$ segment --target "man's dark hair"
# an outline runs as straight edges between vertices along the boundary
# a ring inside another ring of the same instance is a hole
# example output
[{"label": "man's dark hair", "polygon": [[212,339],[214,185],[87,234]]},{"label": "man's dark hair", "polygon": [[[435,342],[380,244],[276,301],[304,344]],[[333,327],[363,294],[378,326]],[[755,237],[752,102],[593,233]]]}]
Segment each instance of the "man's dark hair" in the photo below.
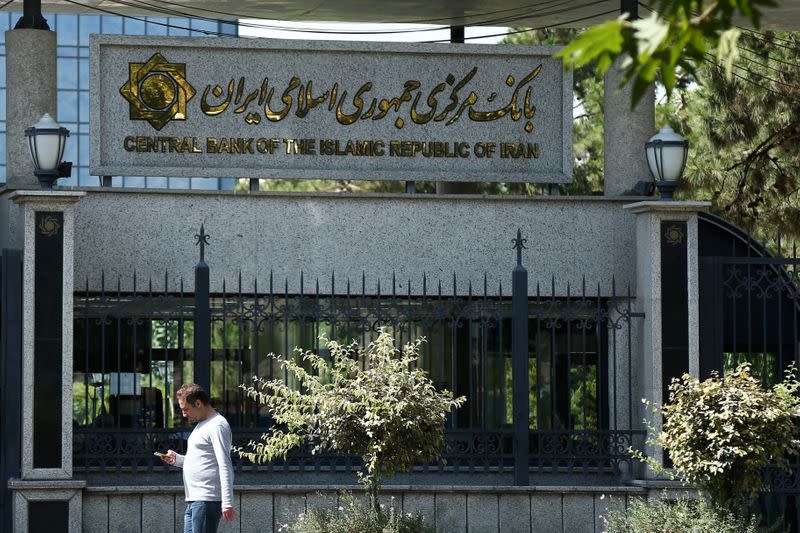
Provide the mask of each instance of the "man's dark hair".
[{"label": "man's dark hair", "polygon": [[208,393],[199,385],[193,383],[189,383],[183,385],[176,393],[177,397],[183,399],[185,403],[192,405],[198,400],[205,405],[210,405],[210,399]]}]

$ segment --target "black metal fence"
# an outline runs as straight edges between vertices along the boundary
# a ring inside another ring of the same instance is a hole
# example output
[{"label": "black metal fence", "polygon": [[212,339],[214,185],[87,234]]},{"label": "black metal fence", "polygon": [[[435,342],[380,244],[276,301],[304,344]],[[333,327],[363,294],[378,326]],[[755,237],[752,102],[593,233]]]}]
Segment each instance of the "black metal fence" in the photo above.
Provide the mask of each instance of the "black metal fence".
[{"label": "black metal fence", "polygon": [[[364,343],[376,338],[381,328],[391,332],[399,346],[423,335],[426,339],[417,362],[437,385],[467,397],[466,405],[449,416],[442,459],[437,465],[419,465],[419,469],[464,472],[516,472],[517,483],[526,483],[528,471],[617,473],[630,471],[629,446],[639,444],[645,433],[633,430],[629,371],[626,390],[619,390],[623,368],[631,369],[631,323],[644,315],[632,312],[630,294],[618,294],[614,285],[605,294],[599,287],[558,288],[555,280],[529,297],[526,271],[521,264],[522,238],[517,236],[518,256],[513,295],[485,275],[481,288],[453,279],[446,284],[422,277],[418,285],[392,278],[390,286],[369,282],[365,274],[355,282],[335,278],[308,283],[299,272],[299,290],[289,292],[289,280],[276,281],[271,273],[248,283],[239,275],[211,295],[206,261],[198,263],[193,291],[188,291],[180,279],[139,280],[136,275],[91,287],[88,280],[75,296],[74,361],[75,472],[148,472],[165,469],[151,452],[170,448],[181,450],[191,429],[181,418],[173,393],[181,383],[195,381],[209,388],[214,406],[230,421],[236,443],[245,444],[271,424],[270,412],[245,398],[238,386],[256,375],[293,381],[268,353],[297,358],[292,349],[299,346],[327,355],[321,336],[346,342],[355,339]],[[301,448],[287,459],[257,467],[262,470],[347,471],[361,467],[353,457],[313,456]],[[622,401],[626,403],[627,420],[617,420]],[[240,471],[257,469],[252,465],[235,461]]]},{"label": "black metal fence", "polygon": [[774,466],[765,469],[765,484],[767,488],[759,497],[765,524],[771,525],[782,517],[784,525],[784,531],[794,533],[800,530],[800,463],[796,458],[791,463],[787,471]]},{"label": "black metal fence", "polygon": [[[707,241],[708,247],[716,255],[704,255],[701,245],[700,274],[700,376],[706,378],[713,370],[723,374],[731,371],[744,362],[750,363],[754,375],[758,376],[764,385],[770,387],[782,379],[784,370],[792,364],[800,365],[800,265],[796,245],[791,248],[789,257],[773,256],[765,246],[750,240],[749,236],[726,228],[734,234],[727,242],[718,237]],[[800,463],[795,457],[787,471],[774,467],[765,468],[765,489],[760,498],[764,523],[771,524],[783,516],[785,529],[796,533],[800,526]],[[778,250],[785,250],[779,237],[775,243]],[[723,223],[710,219],[719,226]]]},{"label": "black metal fence", "polygon": [[707,278],[710,282],[706,297],[707,309],[714,307],[715,311],[703,324],[705,336],[704,341],[706,348],[702,362],[705,370],[731,370],[738,362],[749,361],[761,376],[765,384],[774,383],[782,374],[780,370],[792,362],[800,362],[799,336],[800,326],[798,282],[800,260],[793,258],[759,257],[711,257],[703,260]]}]

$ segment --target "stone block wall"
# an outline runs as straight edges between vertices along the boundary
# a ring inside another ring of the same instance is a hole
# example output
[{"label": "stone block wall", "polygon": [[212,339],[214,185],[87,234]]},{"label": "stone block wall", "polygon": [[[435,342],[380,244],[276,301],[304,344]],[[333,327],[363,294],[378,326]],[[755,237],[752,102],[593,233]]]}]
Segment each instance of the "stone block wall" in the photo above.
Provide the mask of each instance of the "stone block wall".
[{"label": "stone block wall", "polygon": [[[598,533],[602,531],[603,517],[610,507],[625,507],[631,498],[647,496],[647,489],[639,487],[496,487],[416,486],[388,486],[382,494],[383,505],[392,506],[402,513],[420,512],[435,525],[437,532],[502,533],[526,532],[537,533]],[[83,494],[83,532],[88,533],[178,533],[183,532],[183,513],[185,508],[182,487],[89,487]],[[272,533],[299,514],[313,507],[338,505],[337,491],[348,489],[362,497],[357,486],[238,486],[234,492],[238,517],[235,522],[221,523],[219,533]]]}]

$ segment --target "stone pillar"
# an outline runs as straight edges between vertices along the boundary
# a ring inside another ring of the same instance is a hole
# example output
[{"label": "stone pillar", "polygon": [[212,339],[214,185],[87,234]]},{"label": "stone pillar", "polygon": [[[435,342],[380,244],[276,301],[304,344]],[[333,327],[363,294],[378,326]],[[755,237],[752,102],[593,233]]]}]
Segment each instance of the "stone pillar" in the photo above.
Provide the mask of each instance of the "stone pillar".
[{"label": "stone pillar", "polygon": [[[659,405],[666,401],[666,388],[673,377],[679,377],[685,372],[695,376],[699,374],[698,212],[709,208],[710,202],[646,201],[623,206],[636,215],[636,287],[637,307],[646,314],[637,352],[642,358],[640,366],[642,372],[639,396]],[[662,426],[661,418],[646,410],[641,413],[658,432]],[[645,453],[660,463],[664,462],[664,450],[650,447]]]},{"label": "stone pillar", "polygon": [[79,533],[83,532],[82,523],[82,494],[87,482],[80,480],[10,480],[7,487],[14,492],[14,523],[13,532],[20,533],[47,531],[51,533],[63,532],[70,533]]},{"label": "stone pillar", "polygon": [[621,88],[622,72],[617,63],[609,68],[604,77],[604,195],[609,196],[618,196],[628,194],[639,181],[652,181],[645,155],[644,143],[656,132],[654,119],[655,105],[654,89],[653,85],[645,92],[635,109],[631,109],[631,95],[632,85],[628,84]]},{"label": "stone pillar", "polygon": [[57,117],[56,60],[56,33],[48,30],[23,29],[5,31],[7,92],[6,97],[6,116],[7,134],[6,139],[7,185],[8,189],[40,189],[39,183],[33,172],[33,165],[24,131],[38,121],[44,113],[50,113],[52,117]]},{"label": "stone pillar", "polygon": [[15,530],[27,531],[28,524],[39,519],[42,513],[69,518],[65,524],[54,529],[60,531],[80,531],[80,489],[72,479],[72,452],[73,294],[74,204],[85,196],[84,192],[60,191],[17,191],[11,194],[12,201],[21,206],[23,212],[22,315],[22,439],[21,480],[9,481],[9,488],[15,491]]}]

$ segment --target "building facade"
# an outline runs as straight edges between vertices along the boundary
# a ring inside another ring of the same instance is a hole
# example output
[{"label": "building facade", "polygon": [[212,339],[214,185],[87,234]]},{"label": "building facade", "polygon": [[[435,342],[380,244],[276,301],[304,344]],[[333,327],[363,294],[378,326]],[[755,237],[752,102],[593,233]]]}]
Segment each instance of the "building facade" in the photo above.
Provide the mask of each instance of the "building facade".
[{"label": "building facade", "polygon": [[[270,352],[290,357],[296,345],[325,353],[319,337],[368,342],[384,328],[400,343],[426,336],[419,362],[438,386],[467,397],[467,404],[448,418],[442,462],[420,465],[387,485],[385,498],[404,512],[422,511],[439,531],[603,531],[603,514],[631,498],[657,496],[664,487],[679,490],[632,459],[630,447],[663,461],[662,451],[647,446],[641,398],[661,403],[669,380],[684,373],[707,375],[746,357],[761,367],[765,382],[798,357],[793,261],[774,258],[729,224],[704,212],[710,204],[622,195],[643,177],[643,143],[653,132],[653,109],[646,104],[630,112],[627,92],[606,94],[606,195],[598,196],[491,197],[474,195],[276,193],[231,190],[234,178],[111,177],[112,188],[88,172],[88,119],[86,34],[162,31],[111,18],[57,15],[57,116],[72,132],[73,174],[51,191],[41,191],[23,176],[19,149],[8,147],[8,183],[0,193],[0,219],[3,223],[0,305],[3,376],[3,431],[4,527],[6,531],[182,531],[183,506],[180,474],[153,457],[153,451],[184,448],[190,428],[180,417],[173,392],[185,381],[206,384],[215,406],[231,423],[236,443],[245,444],[271,423],[270,414],[247,400],[237,386],[255,376],[280,377]],[[237,523],[221,525],[221,531],[273,531],[311,505],[336,505],[337,490],[353,487],[359,464],[350,457],[313,456],[302,448],[285,460],[257,466],[236,459]],[[9,95],[7,120],[20,120],[19,96]],[[790,482],[772,508],[791,509]],[[171,25],[206,31],[204,22],[169,20]],[[19,52],[18,33],[44,30],[9,30],[5,39]],[[15,56],[7,51],[7,79],[16,74]],[[616,72],[606,83],[616,88]]]}]

